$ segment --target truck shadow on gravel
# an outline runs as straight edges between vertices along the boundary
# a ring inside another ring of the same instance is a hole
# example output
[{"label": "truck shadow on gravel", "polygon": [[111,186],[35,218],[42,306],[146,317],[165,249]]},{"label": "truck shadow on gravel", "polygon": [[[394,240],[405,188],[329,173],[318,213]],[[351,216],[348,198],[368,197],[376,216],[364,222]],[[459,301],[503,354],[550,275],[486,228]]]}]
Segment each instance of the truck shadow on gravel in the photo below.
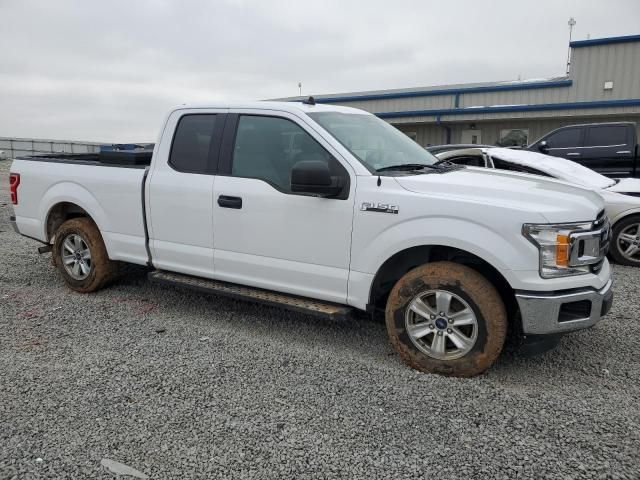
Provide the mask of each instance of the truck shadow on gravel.
[{"label": "truck shadow on gravel", "polygon": [[[157,329],[169,334],[176,327],[175,318],[214,338],[219,329],[234,329],[238,335],[252,337],[259,335],[266,342],[283,343],[303,349],[309,348],[329,350],[338,354],[373,362],[388,368],[410,370],[400,360],[388,340],[384,321],[381,317],[373,318],[363,312],[356,312],[351,319],[344,321],[333,321],[265,305],[232,299],[214,294],[203,294],[184,289],[150,284],[146,277],[148,269],[131,265],[118,282],[102,293],[123,302],[123,295],[137,302],[131,313],[147,318],[152,333]],[[589,353],[604,347],[597,342],[602,339],[604,326],[598,325],[591,329],[561,338],[557,348],[535,355],[523,354],[516,339],[509,337],[503,352],[494,366],[478,378],[489,378],[507,383],[536,384],[535,378],[543,374],[553,385],[553,378],[564,379],[571,376],[577,381],[586,376],[598,381],[611,379],[605,363]],[[170,323],[164,321],[168,317],[174,320]]]}]

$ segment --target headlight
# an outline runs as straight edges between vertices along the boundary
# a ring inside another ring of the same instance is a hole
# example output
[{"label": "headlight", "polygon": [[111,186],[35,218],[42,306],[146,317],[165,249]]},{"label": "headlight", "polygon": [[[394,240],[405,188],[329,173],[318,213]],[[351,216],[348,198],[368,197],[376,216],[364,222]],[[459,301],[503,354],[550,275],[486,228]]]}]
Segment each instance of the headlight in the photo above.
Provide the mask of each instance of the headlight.
[{"label": "headlight", "polygon": [[573,239],[572,234],[579,232],[589,231],[592,227],[592,223],[581,223],[579,224],[523,224],[523,233],[540,251],[540,274],[542,278],[551,278],[589,273],[590,269],[589,265],[571,265]]}]

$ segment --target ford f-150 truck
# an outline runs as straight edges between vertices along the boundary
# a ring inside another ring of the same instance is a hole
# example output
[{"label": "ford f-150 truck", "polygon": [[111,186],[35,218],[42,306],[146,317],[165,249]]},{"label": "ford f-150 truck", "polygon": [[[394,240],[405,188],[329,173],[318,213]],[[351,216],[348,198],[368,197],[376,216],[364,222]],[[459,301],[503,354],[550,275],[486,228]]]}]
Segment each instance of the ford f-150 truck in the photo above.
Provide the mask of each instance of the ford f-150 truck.
[{"label": "ford f-150 truck", "polygon": [[312,98],[304,102],[264,102],[177,107],[169,113],[153,150],[81,155],[29,157],[13,161],[10,173],[10,192],[15,211],[14,226],[19,233],[43,242],[40,252],[52,251],[53,261],[67,285],[78,292],[92,292],[112,282],[124,262],[149,266],[151,280],[175,286],[190,287],[334,318],[346,316],[352,309],[384,313],[389,338],[403,360],[416,369],[448,375],[473,376],[490,367],[501,352],[508,328],[532,341],[595,325],[607,312],[612,302],[610,266],[605,257],[608,246],[609,226],[599,194],[560,181],[496,170],[478,170],[450,164],[435,165],[438,159],[390,125],[368,113],[347,107],[316,105]]}]

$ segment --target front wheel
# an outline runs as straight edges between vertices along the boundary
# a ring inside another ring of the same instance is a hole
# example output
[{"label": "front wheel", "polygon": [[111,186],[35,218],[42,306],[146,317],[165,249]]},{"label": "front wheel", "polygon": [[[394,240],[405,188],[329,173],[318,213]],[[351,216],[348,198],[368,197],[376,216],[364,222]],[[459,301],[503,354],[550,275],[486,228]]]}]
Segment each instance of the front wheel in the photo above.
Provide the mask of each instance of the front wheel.
[{"label": "front wheel", "polygon": [[640,216],[631,216],[616,223],[613,229],[610,250],[610,254],[617,263],[630,266],[640,266]]},{"label": "front wheel", "polygon": [[478,272],[466,266],[450,262],[436,262],[424,265],[408,272],[396,283],[389,296],[385,313],[387,330],[391,341],[405,363],[421,371],[459,377],[470,377],[481,373],[493,364],[502,350],[507,332],[507,318],[504,304],[494,286]]}]

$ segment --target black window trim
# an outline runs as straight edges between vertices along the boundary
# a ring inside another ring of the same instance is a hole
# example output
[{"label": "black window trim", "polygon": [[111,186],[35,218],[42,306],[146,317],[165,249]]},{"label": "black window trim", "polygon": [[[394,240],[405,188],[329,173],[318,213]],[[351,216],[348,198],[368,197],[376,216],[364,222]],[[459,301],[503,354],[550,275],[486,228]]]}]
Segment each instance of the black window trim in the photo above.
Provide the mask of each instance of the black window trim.
[{"label": "black window trim", "polygon": [[240,118],[242,116],[267,117],[280,119],[288,121],[296,125],[311,137],[333,160],[337,162],[344,171],[346,175],[346,182],[340,195],[329,198],[340,200],[346,200],[350,197],[351,183],[351,176],[348,169],[330,152],[306,129],[299,123],[283,115],[252,113],[228,113],[221,145],[217,171],[216,175],[237,178],[242,178],[262,181],[281,193],[288,195],[301,196],[312,196],[307,194],[282,190],[280,186],[263,178],[232,175],[233,156]]},{"label": "black window trim", "polygon": [[[208,175],[216,175],[218,168],[223,131],[226,124],[227,114],[223,112],[200,112],[196,113],[183,113],[177,120],[173,133],[167,163],[173,170],[182,173]],[[207,164],[205,170],[201,171],[181,168],[172,163],[172,154],[175,140],[181,121],[188,116],[212,116],[216,117],[214,121],[213,129],[207,157]]]}]

